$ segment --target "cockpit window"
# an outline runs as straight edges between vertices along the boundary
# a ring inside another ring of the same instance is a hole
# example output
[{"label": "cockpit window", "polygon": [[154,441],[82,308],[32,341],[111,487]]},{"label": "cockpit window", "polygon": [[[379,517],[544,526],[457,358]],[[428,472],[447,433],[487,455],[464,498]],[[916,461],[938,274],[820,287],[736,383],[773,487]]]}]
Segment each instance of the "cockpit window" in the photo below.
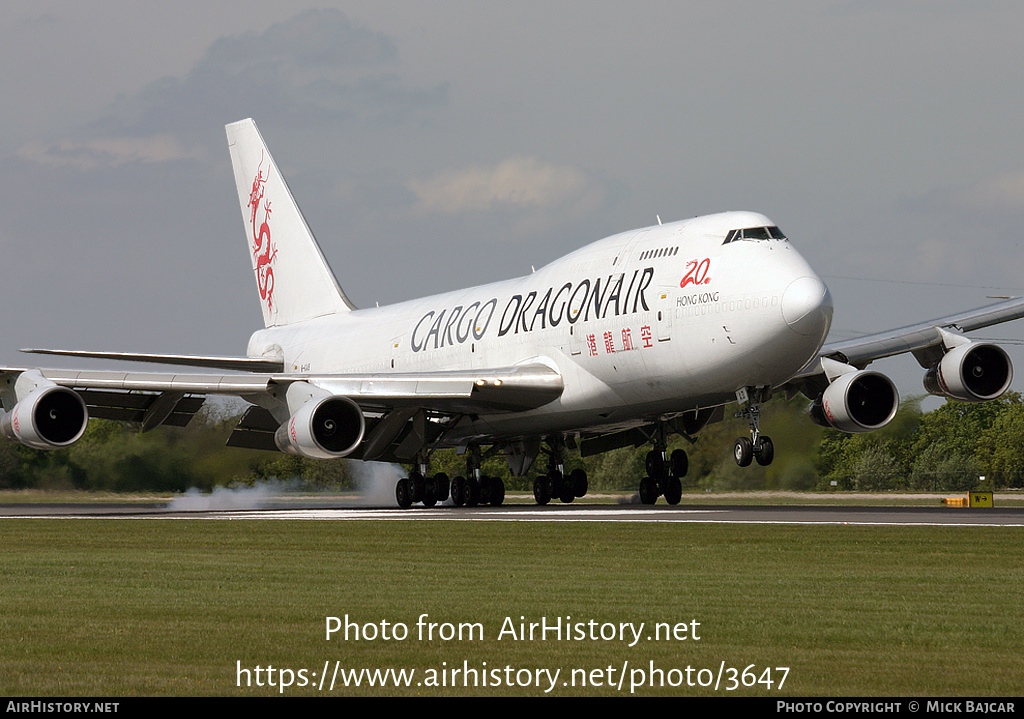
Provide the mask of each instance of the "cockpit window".
[{"label": "cockpit window", "polygon": [[786,240],[786,237],[777,226],[772,226],[768,227],[761,227],[738,229],[733,230],[729,232],[723,244],[727,244],[734,241],[743,240],[748,240],[752,241],[773,239],[780,240]]}]

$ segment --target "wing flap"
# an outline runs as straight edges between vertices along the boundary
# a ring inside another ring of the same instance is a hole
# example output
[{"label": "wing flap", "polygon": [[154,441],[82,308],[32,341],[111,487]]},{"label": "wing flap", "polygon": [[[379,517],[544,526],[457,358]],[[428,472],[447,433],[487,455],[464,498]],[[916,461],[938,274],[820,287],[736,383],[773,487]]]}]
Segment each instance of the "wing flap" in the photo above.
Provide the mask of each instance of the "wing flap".
[{"label": "wing flap", "polygon": [[105,352],[27,348],[19,350],[25,353],[97,359],[153,363],[173,365],[200,367],[233,371],[258,372],[280,372],[284,370],[282,358],[261,358],[160,354]]},{"label": "wing flap", "polygon": [[182,427],[186,426],[204,402],[204,397],[195,395],[186,395],[172,398],[171,407],[156,420],[150,419],[152,410],[161,399],[163,393],[150,393],[116,392],[101,390],[77,389],[78,393],[86,404],[90,417],[141,424],[150,429],[160,425]]},{"label": "wing flap", "polygon": [[274,435],[280,424],[267,409],[259,406],[251,406],[247,410],[227,440],[227,446],[260,450],[279,451],[274,441]]}]

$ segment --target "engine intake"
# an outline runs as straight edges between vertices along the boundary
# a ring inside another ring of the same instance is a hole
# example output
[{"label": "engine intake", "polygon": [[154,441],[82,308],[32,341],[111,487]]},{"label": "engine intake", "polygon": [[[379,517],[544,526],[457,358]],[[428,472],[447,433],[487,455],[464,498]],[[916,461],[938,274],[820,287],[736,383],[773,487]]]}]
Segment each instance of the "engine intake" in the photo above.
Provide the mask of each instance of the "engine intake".
[{"label": "engine intake", "polygon": [[279,427],[275,434],[275,444],[283,452],[315,459],[330,459],[344,457],[354,451],[362,441],[365,431],[365,419],[361,409],[350,399],[340,395],[307,402],[286,422]]},{"label": "engine intake", "polygon": [[850,433],[869,432],[883,427],[893,419],[899,406],[899,398],[895,385],[887,376],[873,371],[862,370],[843,374],[830,383],[819,398],[810,407],[811,420],[822,427],[833,428]]},{"label": "engine intake", "polygon": [[5,437],[33,448],[45,450],[62,448],[73,444],[83,435],[88,423],[88,412],[82,397],[73,391],[53,384],[36,389],[20,400],[10,412],[0,412],[0,431]]},{"label": "engine intake", "polygon": [[931,394],[969,402],[980,402],[998,398],[1008,389],[1012,380],[1012,363],[1006,352],[995,344],[972,342],[957,347],[946,353],[940,362],[926,372],[924,379],[924,387]]}]

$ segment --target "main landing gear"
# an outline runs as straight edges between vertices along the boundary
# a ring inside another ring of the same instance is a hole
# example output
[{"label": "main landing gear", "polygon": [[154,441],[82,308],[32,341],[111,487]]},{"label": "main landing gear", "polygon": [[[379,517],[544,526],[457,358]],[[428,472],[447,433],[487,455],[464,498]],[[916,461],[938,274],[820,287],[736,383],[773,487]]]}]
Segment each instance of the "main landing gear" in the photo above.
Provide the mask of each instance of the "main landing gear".
[{"label": "main landing gear", "polygon": [[647,474],[639,483],[639,496],[642,504],[654,505],[659,496],[664,496],[667,503],[671,505],[677,505],[681,499],[682,490],[681,479],[688,472],[688,456],[684,450],[676,449],[669,455],[663,441],[656,441],[654,449],[648,452],[645,459],[645,467]]},{"label": "main landing gear", "polygon": [[473,446],[467,456],[467,477],[457,476],[452,482],[452,499],[454,506],[466,506],[473,507],[481,505],[499,506],[503,504],[505,493],[504,483],[500,478],[486,476],[481,473],[482,456],[479,447]]},{"label": "main landing gear", "polygon": [[745,417],[749,421],[751,438],[741,437],[737,439],[734,445],[734,458],[737,464],[741,467],[749,466],[754,459],[760,466],[768,466],[774,460],[774,446],[770,437],[760,434],[759,428],[760,406],[760,400],[767,400],[767,394],[768,388],[761,388],[749,387],[737,392],[737,398],[745,406],[736,414],[737,418]]},{"label": "main landing gear", "polygon": [[687,474],[689,461],[686,452],[681,449],[673,450],[670,455],[667,450],[667,439],[668,429],[664,422],[659,422],[655,430],[647,436],[654,447],[645,457],[646,476],[641,479],[639,485],[639,496],[641,503],[648,505],[655,504],[659,496],[664,496],[667,504],[676,505],[681,500],[682,490],[681,479]]},{"label": "main landing gear", "polygon": [[396,501],[401,509],[409,508],[413,503],[420,502],[426,507],[432,507],[438,502],[443,502],[448,498],[451,484],[448,477],[444,472],[431,476],[426,474],[425,467],[421,467],[421,471],[414,471],[410,473],[409,477],[400,479],[397,484],[395,490]]},{"label": "main landing gear", "polygon": [[410,473],[409,477],[400,479],[396,485],[395,494],[399,508],[408,509],[413,503],[420,502],[426,507],[431,507],[450,498],[455,506],[472,506],[484,505],[499,506],[503,504],[505,493],[504,483],[500,478],[484,476],[481,472],[481,453],[479,447],[471,447],[467,459],[467,478],[461,475],[451,479],[444,472],[431,476],[427,475],[427,462],[417,461],[418,470]]},{"label": "main landing gear", "polygon": [[554,496],[564,503],[571,503],[575,498],[584,496],[588,490],[588,480],[586,472],[582,469],[575,469],[566,476],[564,469],[564,453],[565,443],[561,437],[553,437],[546,441],[547,447],[542,448],[548,457],[548,472],[535,478],[533,485],[533,491],[535,500],[538,505],[546,505]]}]

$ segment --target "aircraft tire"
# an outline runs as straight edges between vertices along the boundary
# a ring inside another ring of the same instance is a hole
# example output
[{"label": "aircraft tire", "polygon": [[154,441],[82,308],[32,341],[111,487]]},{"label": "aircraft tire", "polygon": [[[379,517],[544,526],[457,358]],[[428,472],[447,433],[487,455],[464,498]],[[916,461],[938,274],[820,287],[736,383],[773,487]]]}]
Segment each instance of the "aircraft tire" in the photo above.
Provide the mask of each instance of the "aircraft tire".
[{"label": "aircraft tire", "polygon": [[548,485],[551,498],[552,497],[561,497],[563,493],[564,478],[562,473],[556,469],[552,469],[548,474]]},{"label": "aircraft tire", "polygon": [[415,471],[410,473],[408,478],[409,482],[411,500],[413,503],[422,501],[423,490],[424,486],[424,476],[417,471]]},{"label": "aircraft tire", "polygon": [[503,504],[505,493],[505,487],[503,481],[499,478],[495,477],[490,479],[492,485],[490,495],[490,500],[489,504],[492,506],[500,506]]},{"label": "aircraft tire", "polygon": [[774,457],[774,446],[770,437],[762,435],[758,439],[757,445],[753,448],[754,457],[758,464],[762,466],[766,466],[770,465]]},{"label": "aircraft tire", "polygon": [[473,507],[477,506],[480,501],[480,484],[474,476],[467,479],[466,506]]},{"label": "aircraft tire", "polygon": [[401,478],[396,485],[395,492],[396,500],[399,507],[403,509],[407,509],[412,506],[412,501],[410,481],[408,478]]},{"label": "aircraft tire", "polygon": [[734,457],[738,466],[743,467],[749,466],[753,458],[753,446],[751,440],[745,436],[737,439],[734,445]]},{"label": "aircraft tire", "polygon": [[451,483],[447,474],[442,472],[434,476],[435,490],[436,498],[438,502],[443,502],[449,498]]},{"label": "aircraft tire", "polygon": [[676,449],[671,453],[670,458],[671,476],[678,478],[685,477],[688,471],[688,457],[686,451],[681,449]]},{"label": "aircraft tire", "polygon": [[652,505],[656,503],[658,495],[657,482],[650,477],[645,477],[640,481],[639,490],[639,495],[641,503],[647,505]]},{"label": "aircraft tire", "polygon": [[586,495],[588,491],[588,479],[586,471],[582,469],[575,469],[570,474],[570,478],[574,493],[578,497],[582,497]]},{"label": "aircraft tire", "polygon": [[682,490],[680,479],[677,477],[671,477],[665,480],[663,493],[666,501],[669,505],[676,505],[680,502]]},{"label": "aircraft tire", "polygon": [[437,489],[435,480],[431,477],[426,477],[423,481],[423,488],[421,494],[420,501],[427,507],[433,506],[437,501]]},{"label": "aircraft tire", "polygon": [[649,477],[657,479],[667,476],[664,458],[662,452],[655,450],[650,450],[645,457],[645,468]]},{"label": "aircraft tire", "polygon": [[461,507],[467,502],[467,481],[465,477],[457,476],[451,482],[451,496],[454,506]]},{"label": "aircraft tire", "polygon": [[533,491],[535,500],[537,504],[542,506],[548,504],[551,498],[551,494],[550,485],[548,477],[542,475],[535,478],[533,485]]}]

